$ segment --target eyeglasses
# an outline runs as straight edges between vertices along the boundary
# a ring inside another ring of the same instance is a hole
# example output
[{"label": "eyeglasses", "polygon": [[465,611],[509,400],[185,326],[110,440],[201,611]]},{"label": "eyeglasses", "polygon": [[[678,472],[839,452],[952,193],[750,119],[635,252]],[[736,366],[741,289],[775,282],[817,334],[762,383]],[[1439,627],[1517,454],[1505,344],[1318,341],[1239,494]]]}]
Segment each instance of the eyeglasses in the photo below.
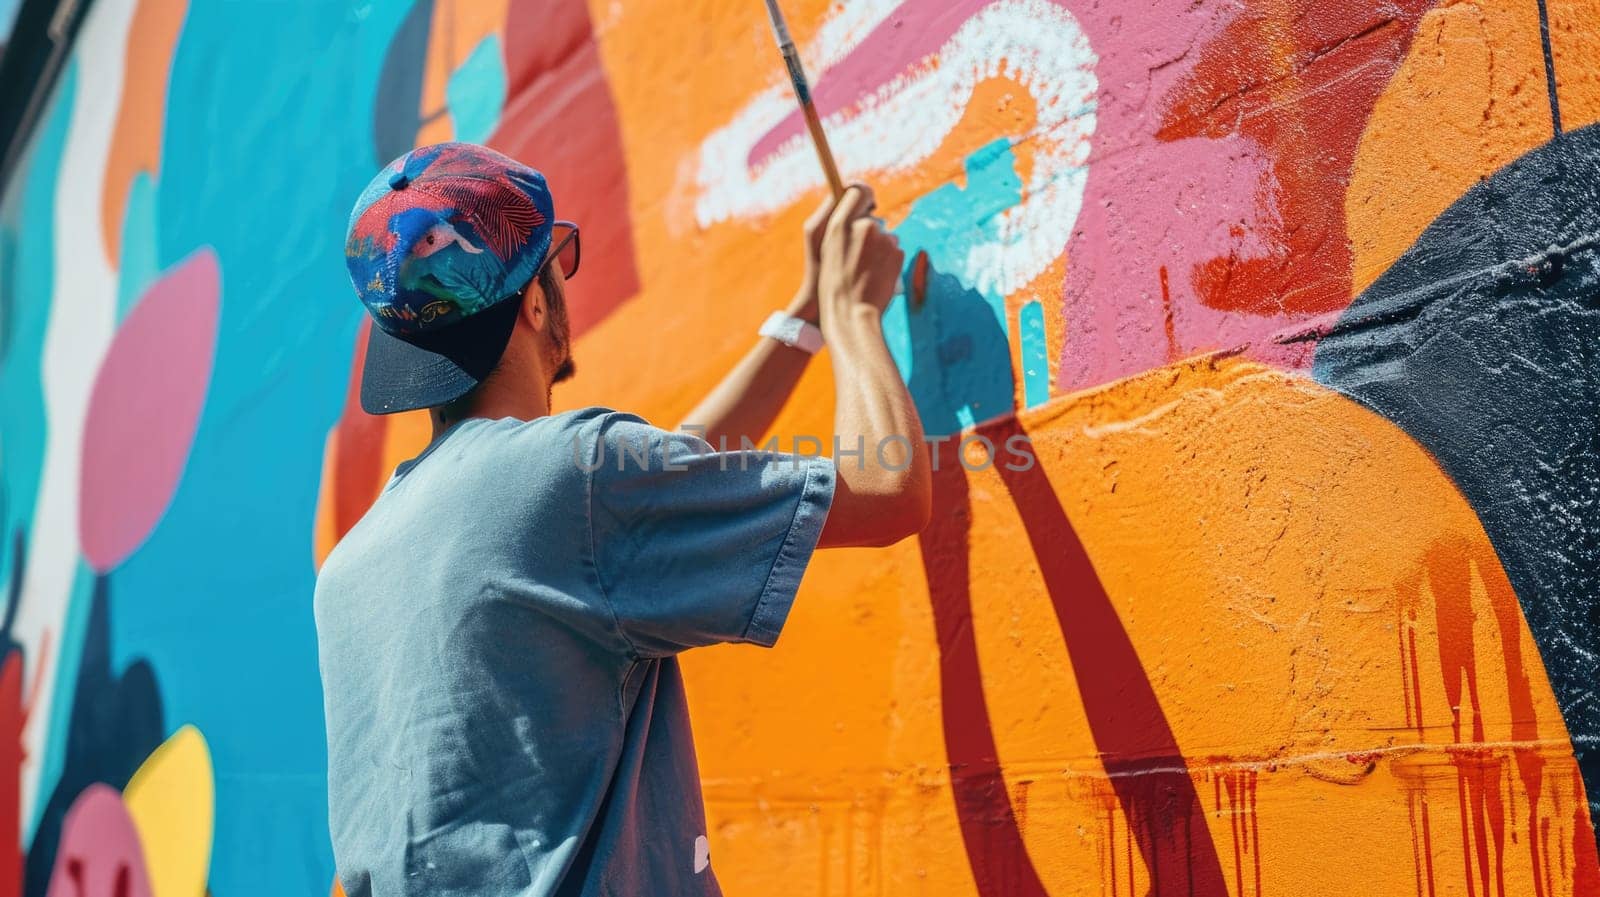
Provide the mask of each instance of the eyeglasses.
[{"label": "eyeglasses", "polygon": [[547,267],[552,259],[558,259],[565,279],[571,279],[577,272],[580,260],[579,226],[574,222],[558,220],[551,225],[556,229],[565,229],[567,233],[558,240],[553,240],[553,247],[544,261],[535,272],[535,278]]}]

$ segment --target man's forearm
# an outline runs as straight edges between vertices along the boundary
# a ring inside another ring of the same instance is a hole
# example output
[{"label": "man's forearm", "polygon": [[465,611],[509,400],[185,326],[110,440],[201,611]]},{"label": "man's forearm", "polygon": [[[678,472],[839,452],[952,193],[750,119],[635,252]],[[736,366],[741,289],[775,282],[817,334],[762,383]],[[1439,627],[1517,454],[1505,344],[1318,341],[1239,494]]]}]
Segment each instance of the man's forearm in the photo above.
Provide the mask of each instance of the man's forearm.
[{"label": "man's forearm", "polygon": [[928,517],[931,497],[931,471],[927,446],[913,400],[885,344],[878,309],[862,305],[835,316],[826,331],[836,382],[835,434],[842,447],[862,450],[861,455],[839,456],[835,506],[825,526],[822,545],[886,545],[921,529]]},{"label": "man's forearm", "polygon": [[[744,437],[755,443],[768,431],[797,385],[811,358],[809,353],[766,337],[758,337],[756,343],[706,397],[685,418],[680,427],[700,435],[714,446],[736,449]],[[816,323],[817,317],[814,288],[803,287],[786,309],[788,314]]]}]

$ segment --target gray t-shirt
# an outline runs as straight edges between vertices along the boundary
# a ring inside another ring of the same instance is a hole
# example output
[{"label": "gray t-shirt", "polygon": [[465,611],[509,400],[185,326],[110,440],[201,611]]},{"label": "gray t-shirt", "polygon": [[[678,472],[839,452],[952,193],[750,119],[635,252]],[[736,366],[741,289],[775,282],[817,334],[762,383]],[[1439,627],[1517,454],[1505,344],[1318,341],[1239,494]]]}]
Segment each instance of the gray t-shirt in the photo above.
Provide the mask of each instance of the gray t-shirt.
[{"label": "gray t-shirt", "polygon": [[317,579],[315,607],[329,744],[330,825],[339,880],[349,897],[413,895],[718,895],[709,859],[703,808],[682,680],[675,653],[719,642],[775,643],[832,501],[836,470],[831,460],[761,452],[715,453],[703,440],[654,428],[633,415],[588,409],[529,421],[472,419],[459,423],[396,472],[377,501],[328,557]]}]

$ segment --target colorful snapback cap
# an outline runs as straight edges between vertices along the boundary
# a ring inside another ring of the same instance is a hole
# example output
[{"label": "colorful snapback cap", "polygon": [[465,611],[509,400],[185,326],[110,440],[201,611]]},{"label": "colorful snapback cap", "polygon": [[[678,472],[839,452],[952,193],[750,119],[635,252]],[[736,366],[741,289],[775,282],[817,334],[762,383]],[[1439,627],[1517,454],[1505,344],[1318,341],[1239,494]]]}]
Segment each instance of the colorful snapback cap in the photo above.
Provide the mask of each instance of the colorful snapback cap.
[{"label": "colorful snapback cap", "polygon": [[498,152],[474,144],[444,143],[412,150],[381,170],[359,197],[351,214],[346,241],[347,266],[355,291],[373,320],[362,377],[361,404],[368,413],[384,414],[448,403],[471,391],[495,368],[508,342],[521,304],[516,300],[550,251],[554,207],[543,175]]}]

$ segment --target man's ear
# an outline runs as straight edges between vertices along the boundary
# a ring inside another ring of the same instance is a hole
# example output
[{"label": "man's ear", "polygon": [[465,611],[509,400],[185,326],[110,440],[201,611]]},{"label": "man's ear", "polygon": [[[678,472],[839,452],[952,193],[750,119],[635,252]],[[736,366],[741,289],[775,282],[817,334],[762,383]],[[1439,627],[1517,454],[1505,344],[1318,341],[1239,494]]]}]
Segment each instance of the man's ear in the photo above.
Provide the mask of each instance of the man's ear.
[{"label": "man's ear", "polygon": [[549,319],[547,301],[541,286],[536,277],[526,285],[519,315],[535,332],[541,332],[545,329]]}]

